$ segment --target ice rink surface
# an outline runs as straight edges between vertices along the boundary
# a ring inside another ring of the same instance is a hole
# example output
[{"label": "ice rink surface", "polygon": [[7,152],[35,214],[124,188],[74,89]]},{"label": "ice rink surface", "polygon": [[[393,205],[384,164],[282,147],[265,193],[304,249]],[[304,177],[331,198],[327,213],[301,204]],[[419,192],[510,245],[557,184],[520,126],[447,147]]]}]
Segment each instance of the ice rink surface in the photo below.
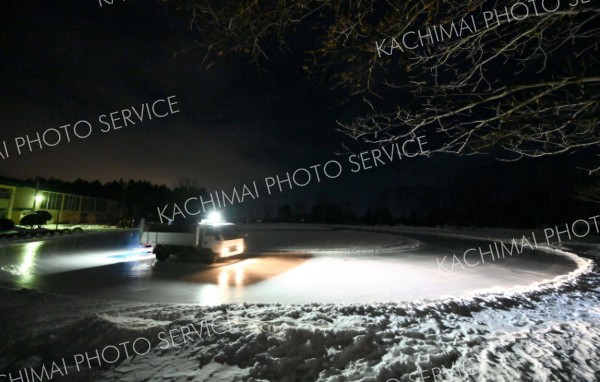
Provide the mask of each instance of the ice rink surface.
[{"label": "ice rink surface", "polygon": [[[378,229],[370,227],[336,227],[284,224],[252,224],[239,227],[246,233],[247,254],[208,266],[192,256],[171,258],[165,262],[157,262],[147,249],[138,247],[136,231],[93,233],[57,240],[6,245],[0,248],[0,283],[6,286],[32,288],[46,292],[114,300],[211,305],[227,303],[350,303],[401,302],[452,297],[463,297],[479,293],[531,286],[577,270],[577,264],[568,258],[554,253],[524,248],[523,252],[490,261],[491,255],[483,255],[486,262],[473,267],[452,265],[453,253],[463,262],[463,253],[470,248],[485,247],[491,243],[467,238],[408,232],[397,232],[394,228]],[[481,261],[480,253],[471,251],[469,262]],[[442,269],[437,263],[447,256]]]}]

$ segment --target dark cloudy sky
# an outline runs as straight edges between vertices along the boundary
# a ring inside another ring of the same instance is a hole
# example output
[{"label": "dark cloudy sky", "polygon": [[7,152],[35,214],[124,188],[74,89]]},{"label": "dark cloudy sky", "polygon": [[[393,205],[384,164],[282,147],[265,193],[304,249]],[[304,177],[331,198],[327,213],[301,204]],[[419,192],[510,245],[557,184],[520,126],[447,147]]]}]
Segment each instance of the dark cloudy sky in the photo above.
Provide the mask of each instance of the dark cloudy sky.
[{"label": "dark cloudy sky", "polygon": [[[200,70],[201,51],[194,51],[173,57],[175,53],[193,46],[193,39],[180,19],[166,11],[158,1],[120,1],[100,7],[96,1],[62,2],[37,1],[5,3],[2,8],[3,18],[1,37],[0,88],[1,139],[14,148],[14,139],[81,120],[96,121],[98,116],[176,94],[181,112],[164,119],[149,121],[105,134],[95,133],[85,140],[64,141],[55,147],[16,155],[0,162],[0,175],[21,178],[40,176],[72,180],[79,177],[87,180],[142,179],[174,186],[182,178],[196,179],[201,187],[217,190],[324,162],[334,157],[346,137],[335,131],[335,121],[349,111],[336,106],[336,99],[327,88],[305,79],[300,63],[287,56],[274,57],[266,72],[259,73],[248,57],[235,57],[209,70]],[[344,177],[325,185],[315,185],[301,192],[334,194],[340,198],[366,198],[356,190],[356,184],[369,184],[367,198],[371,198],[394,182],[426,182],[440,175],[424,172],[422,167],[436,168],[442,162],[423,164],[411,170],[407,165]]]},{"label": "dark cloudy sky", "polygon": [[[37,175],[107,180],[118,178],[144,178],[156,182],[173,184],[181,177],[195,178],[209,187],[216,187],[224,183],[238,183],[245,179],[280,170],[288,164],[335,149],[336,139],[327,125],[334,121],[327,118],[327,105],[319,95],[320,91],[301,80],[299,72],[282,75],[265,73],[261,82],[254,67],[241,60],[237,62],[230,61],[215,70],[205,71],[198,70],[199,54],[192,53],[173,58],[173,53],[190,46],[192,41],[178,21],[167,14],[160,4],[148,2],[143,6],[134,1],[100,7],[94,2],[45,2],[23,4],[13,3],[3,11],[10,23],[3,26],[2,94],[1,107],[3,140],[11,141],[15,138],[85,119],[96,120],[99,115],[173,95],[177,96],[181,113],[158,121],[152,121],[106,134],[96,134],[81,142],[68,143],[15,157],[1,164],[4,175],[24,177]],[[312,140],[319,144],[305,145]]]},{"label": "dark cloudy sky", "polygon": [[[190,178],[209,191],[222,190],[315,164],[322,164],[333,158],[347,137],[335,131],[337,120],[350,117],[354,105],[338,106],[337,97],[324,85],[305,79],[301,63],[292,55],[273,56],[261,74],[247,56],[233,57],[207,70],[199,68],[203,52],[195,50],[173,56],[194,46],[193,35],[186,29],[186,20],[168,12],[159,1],[130,0],[100,7],[96,0],[5,2],[0,10],[4,21],[0,23],[0,141],[6,141],[13,151],[11,157],[0,161],[0,176],[23,178],[39,176],[71,180],[82,178],[87,180],[142,179],[174,187],[181,178]],[[417,203],[420,190],[427,188],[432,200],[448,191],[457,176],[475,166],[491,162],[489,157],[436,157],[404,161],[393,166],[352,174],[347,173],[337,179],[260,200],[273,206],[300,199],[310,203],[317,198],[349,202],[359,207],[376,205],[382,196],[396,186],[413,187],[415,199],[405,203]],[[98,116],[167,97],[175,94],[180,112],[164,119],[148,121],[108,133],[95,133],[86,139],[16,155],[13,139],[82,120],[97,121]]]}]

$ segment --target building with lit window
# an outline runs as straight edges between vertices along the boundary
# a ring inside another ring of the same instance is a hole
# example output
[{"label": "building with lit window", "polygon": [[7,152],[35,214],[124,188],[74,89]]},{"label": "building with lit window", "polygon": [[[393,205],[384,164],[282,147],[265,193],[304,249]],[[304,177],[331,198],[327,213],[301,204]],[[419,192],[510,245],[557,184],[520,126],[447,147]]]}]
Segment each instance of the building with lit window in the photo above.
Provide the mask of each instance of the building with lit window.
[{"label": "building with lit window", "polygon": [[25,181],[0,177],[0,218],[7,218],[18,224],[21,218],[35,211],[42,210],[48,211],[53,217],[49,224],[101,224],[111,221],[115,221],[119,216],[119,205],[117,201],[93,197],[45,190]]}]

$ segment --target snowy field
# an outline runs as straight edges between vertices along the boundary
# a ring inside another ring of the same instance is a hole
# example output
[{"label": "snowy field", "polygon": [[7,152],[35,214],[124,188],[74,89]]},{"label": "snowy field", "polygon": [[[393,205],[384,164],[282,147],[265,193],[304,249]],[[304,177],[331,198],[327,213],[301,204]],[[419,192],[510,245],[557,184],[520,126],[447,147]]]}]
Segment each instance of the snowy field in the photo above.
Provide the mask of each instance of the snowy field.
[{"label": "snowy field", "polygon": [[[396,302],[287,304],[280,303],[203,305],[136,302],[64,296],[27,289],[1,288],[0,327],[0,381],[22,377],[23,381],[53,380],[64,381],[332,381],[600,381],[600,287],[598,271],[600,248],[591,243],[574,245],[567,243],[551,255],[564,257],[572,266],[550,267],[552,271],[565,270],[552,278],[522,272],[517,276],[538,278],[538,282],[481,291],[460,297]],[[283,251],[323,251],[327,258],[360,259],[367,254],[371,239],[366,236],[355,239],[362,251],[346,253],[346,248],[328,238],[331,233],[321,232],[323,245],[313,248],[302,241],[302,235],[295,230],[284,240],[282,231],[270,234],[274,241],[270,255]],[[401,247],[400,255],[427,246],[426,241],[401,239],[391,235],[375,252],[384,259],[396,256],[394,251]],[[500,266],[510,270],[510,263],[499,263],[453,273],[454,277],[467,278],[471,271],[488,272],[491,279]],[[367,290],[368,282],[358,278],[353,281]],[[542,268],[544,256],[532,257]],[[331,295],[333,291],[323,289],[322,295]],[[493,232],[486,232],[485,238],[494,237]],[[258,238],[254,248],[261,249]],[[309,289],[306,294],[320,293]],[[74,282],[69,288],[78,289]]]}]

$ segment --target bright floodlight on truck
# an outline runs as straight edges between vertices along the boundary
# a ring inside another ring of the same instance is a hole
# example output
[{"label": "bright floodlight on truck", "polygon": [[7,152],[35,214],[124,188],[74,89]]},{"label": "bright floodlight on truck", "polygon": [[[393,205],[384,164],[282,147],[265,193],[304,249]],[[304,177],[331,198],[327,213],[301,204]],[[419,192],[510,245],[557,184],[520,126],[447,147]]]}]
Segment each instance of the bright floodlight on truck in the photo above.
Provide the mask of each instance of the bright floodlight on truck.
[{"label": "bright floodlight on truck", "polygon": [[223,219],[221,213],[217,211],[211,211],[208,215],[206,221],[206,223],[211,224],[218,224],[223,222]]}]

